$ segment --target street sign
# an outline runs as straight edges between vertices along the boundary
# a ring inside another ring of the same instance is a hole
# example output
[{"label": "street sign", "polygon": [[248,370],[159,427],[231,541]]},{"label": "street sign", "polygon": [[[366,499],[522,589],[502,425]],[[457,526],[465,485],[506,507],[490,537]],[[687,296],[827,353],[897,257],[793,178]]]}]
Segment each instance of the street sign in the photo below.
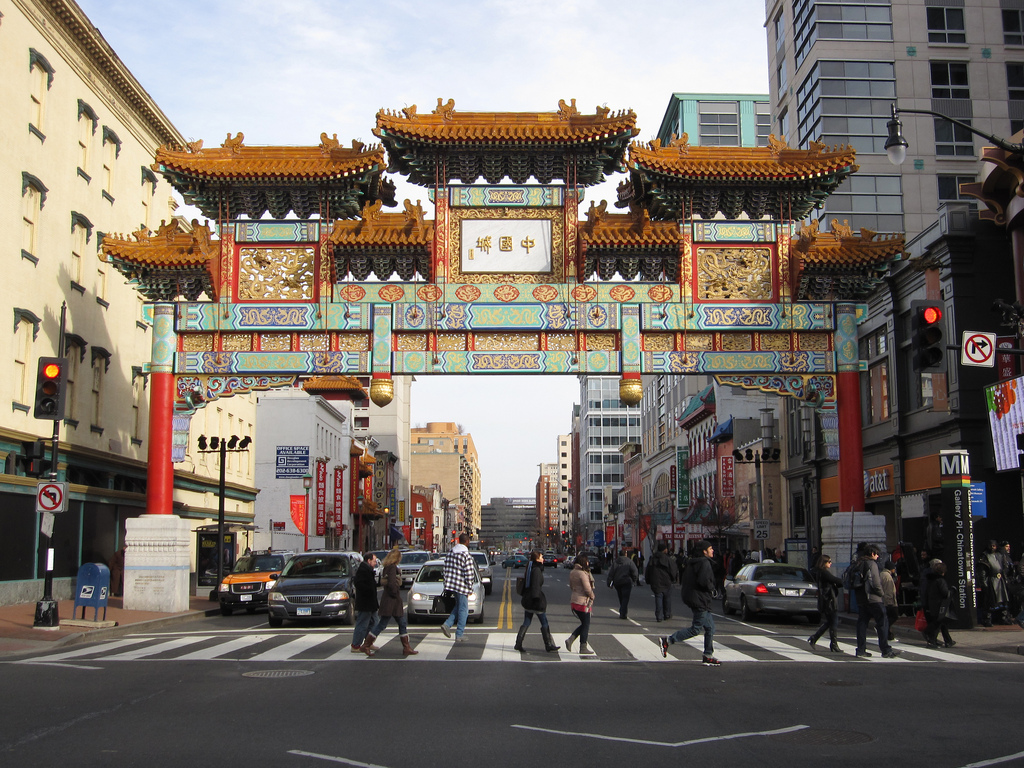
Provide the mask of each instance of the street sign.
[{"label": "street sign", "polygon": [[37,486],[36,501],[36,512],[53,513],[67,511],[67,500],[68,484],[64,482],[40,481]]},{"label": "street sign", "polygon": [[996,335],[992,333],[969,331],[964,331],[962,336],[961,365],[983,367],[995,367]]},{"label": "street sign", "polygon": [[766,541],[769,539],[770,521],[768,520],[759,519],[753,521],[754,531],[754,537],[756,541]]}]

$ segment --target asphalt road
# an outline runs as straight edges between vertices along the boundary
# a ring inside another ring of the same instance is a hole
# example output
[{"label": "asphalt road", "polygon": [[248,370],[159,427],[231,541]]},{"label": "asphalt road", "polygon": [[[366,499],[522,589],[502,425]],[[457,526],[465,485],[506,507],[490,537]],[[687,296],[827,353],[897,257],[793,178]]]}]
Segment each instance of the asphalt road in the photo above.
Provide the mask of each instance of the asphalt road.
[{"label": "asphalt road", "polygon": [[[640,660],[659,632],[689,624],[685,608],[669,623],[655,624],[649,589],[634,590],[630,622],[616,618],[614,592],[600,582],[591,638],[598,657],[582,661],[573,653],[544,654],[538,629],[531,629],[524,655],[509,650],[515,633],[501,607],[505,574],[498,568],[483,627],[469,626],[469,641],[456,648],[432,626],[411,626],[413,642],[425,652],[407,660],[391,642],[373,660],[348,653],[351,628],[316,625],[268,630],[265,614],[216,617],[106,644],[83,645],[0,665],[4,715],[0,720],[0,766],[292,766],[345,765],[390,768],[409,766],[617,765],[676,766],[689,763],[769,766],[894,764],[937,768],[1024,763],[1020,702],[1024,666],[1014,656],[975,652],[932,658],[912,654],[909,642],[902,660],[832,661],[826,653],[808,653],[805,621],[763,621],[750,625],[717,616],[721,644],[744,660],[710,669],[699,664],[700,648],[673,648],[673,659]],[[546,584],[555,639],[561,642],[576,623],[568,612],[567,570],[547,571]],[[213,659],[203,649],[235,647]],[[514,602],[513,626],[522,616]],[[380,640],[395,636],[393,623]]]}]

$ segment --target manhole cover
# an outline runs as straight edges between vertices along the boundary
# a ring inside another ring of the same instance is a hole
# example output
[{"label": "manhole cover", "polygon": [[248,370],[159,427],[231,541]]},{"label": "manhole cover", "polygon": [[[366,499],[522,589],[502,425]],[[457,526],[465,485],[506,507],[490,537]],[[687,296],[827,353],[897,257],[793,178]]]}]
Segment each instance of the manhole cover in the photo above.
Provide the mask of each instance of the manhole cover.
[{"label": "manhole cover", "polygon": [[807,728],[778,735],[773,737],[788,743],[803,745],[851,745],[867,743],[873,741],[874,737],[869,734],[858,732],[811,728]]},{"label": "manhole cover", "polygon": [[855,687],[863,685],[862,682],[851,680],[828,680],[821,682],[822,685],[834,687]]},{"label": "manhole cover", "polygon": [[311,675],[315,672],[307,670],[265,670],[261,671],[255,671],[243,673],[243,677],[258,678],[275,678],[298,677]]}]

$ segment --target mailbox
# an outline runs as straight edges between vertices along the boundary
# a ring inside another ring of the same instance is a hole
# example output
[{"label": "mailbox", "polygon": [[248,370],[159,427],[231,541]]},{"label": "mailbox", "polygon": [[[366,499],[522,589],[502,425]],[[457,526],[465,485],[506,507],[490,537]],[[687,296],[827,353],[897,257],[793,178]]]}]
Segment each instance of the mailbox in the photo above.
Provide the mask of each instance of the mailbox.
[{"label": "mailbox", "polygon": [[110,572],[106,564],[96,563],[88,563],[82,565],[79,569],[77,577],[77,590],[74,605],[74,614],[77,615],[77,609],[82,606],[82,619],[85,619],[86,607],[94,607],[94,613],[93,622],[97,620],[99,608],[103,608],[103,620],[105,620],[110,584]]}]

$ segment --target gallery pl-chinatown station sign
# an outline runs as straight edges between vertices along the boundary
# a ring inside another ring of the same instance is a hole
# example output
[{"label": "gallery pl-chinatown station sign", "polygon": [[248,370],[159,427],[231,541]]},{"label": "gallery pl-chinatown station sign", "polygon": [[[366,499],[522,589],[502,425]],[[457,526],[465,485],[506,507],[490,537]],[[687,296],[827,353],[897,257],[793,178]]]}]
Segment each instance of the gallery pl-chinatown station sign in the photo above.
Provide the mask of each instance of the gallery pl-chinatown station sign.
[{"label": "gallery pl-chinatown station sign", "polygon": [[976,624],[976,609],[973,555],[973,532],[971,516],[970,465],[968,452],[960,450],[940,450],[940,474],[942,525],[944,548],[941,559],[946,563],[948,569],[946,578],[951,590],[951,609],[956,615],[955,625],[964,628],[973,628]]}]

